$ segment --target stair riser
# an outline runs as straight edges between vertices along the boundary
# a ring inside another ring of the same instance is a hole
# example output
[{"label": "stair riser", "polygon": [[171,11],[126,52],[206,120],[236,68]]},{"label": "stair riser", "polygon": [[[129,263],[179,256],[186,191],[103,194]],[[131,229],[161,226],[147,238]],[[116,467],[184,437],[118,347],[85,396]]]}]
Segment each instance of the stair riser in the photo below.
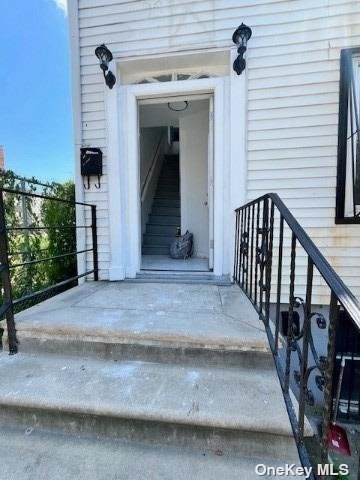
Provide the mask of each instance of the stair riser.
[{"label": "stair riser", "polygon": [[163,198],[155,198],[157,197],[154,198],[153,207],[161,207],[180,208],[180,201],[178,200]]},{"label": "stair riser", "polygon": [[144,235],[143,242],[143,246],[165,246],[169,247],[176,237],[174,236],[151,235]]},{"label": "stair riser", "polygon": [[169,247],[167,246],[153,246],[146,245],[142,246],[142,254],[145,255],[169,255]]},{"label": "stair riser", "polygon": [[195,425],[183,425],[158,421],[154,421],[94,415],[89,412],[68,412],[49,409],[45,407],[41,409],[28,408],[23,406],[14,406],[2,405],[0,411],[0,425],[4,427],[18,427],[24,429],[31,436],[32,429],[65,434],[83,435],[91,437],[112,438],[129,442],[140,442],[144,444],[183,447],[188,447],[206,454],[213,455],[217,451],[221,451],[224,455],[233,454],[245,456],[274,459],[279,458],[286,458],[288,463],[299,461],[293,456],[295,452],[289,449],[289,441],[293,441],[291,437],[259,432],[248,432],[240,430],[212,428]]},{"label": "stair riser", "polygon": [[181,225],[181,217],[179,216],[175,216],[155,215],[151,214],[150,216],[149,214],[149,223],[151,223],[163,225],[173,225],[177,226]]},{"label": "stair riser", "polygon": [[176,216],[180,216],[180,208],[175,207],[161,206],[153,206],[152,210],[152,214],[155,215],[161,215]]},{"label": "stair riser", "polygon": [[169,195],[170,199],[172,197],[176,197],[178,201],[180,197],[179,188],[177,187],[172,188],[164,185],[163,187],[157,189],[156,192],[156,196],[158,197]]},{"label": "stair riser", "polygon": [[238,350],[227,350],[212,348],[184,346],[182,347],[170,341],[166,344],[145,343],[111,343],[99,338],[89,339],[85,341],[68,337],[64,339],[46,336],[42,338],[38,332],[35,336],[19,336],[21,343],[20,352],[25,353],[52,354],[56,355],[60,352],[64,355],[115,361],[135,361],[178,364],[183,365],[196,365],[196,367],[236,367],[268,369],[273,368],[273,361],[270,353]]},{"label": "stair riser", "polygon": [[166,200],[175,201],[179,202],[179,196],[178,194],[170,193],[156,193],[155,199],[158,200],[156,199]]},{"label": "stair riser", "polygon": [[175,173],[168,171],[161,173],[161,175],[159,177],[159,181],[162,182],[168,182],[172,184],[179,184],[179,175]]},{"label": "stair riser", "polygon": [[179,172],[174,170],[167,169],[165,170],[164,170],[160,173],[159,180],[168,181],[174,183],[179,183]]},{"label": "stair riser", "polygon": [[176,226],[158,225],[148,224],[146,228],[146,233],[155,234],[161,234],[170,236],[174,237],[175,236],[177,227]]}]

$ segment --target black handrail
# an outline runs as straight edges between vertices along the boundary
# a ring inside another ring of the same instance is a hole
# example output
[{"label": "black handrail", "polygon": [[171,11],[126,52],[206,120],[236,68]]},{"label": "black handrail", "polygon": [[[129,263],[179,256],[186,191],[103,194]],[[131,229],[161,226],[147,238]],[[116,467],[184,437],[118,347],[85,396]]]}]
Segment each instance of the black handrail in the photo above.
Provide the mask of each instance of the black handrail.
[{"label": "black handrail", "polygon": [[[0,188],[0,273],[3,293],[0,308],[0,320],[5,316],[7,324],[9,349],[11,355],[17,353],[18,345],[14,316],[14,307],[18,308],[28,302],[32,305],[37,302],[40,297],[46,295],[51,296],[68,286],[72,285],[81,278],[92,275],[96,282],[98,278],[98,259],[96,206],[91,204],[62,198],[14,189]],[[88,225],[77,225],[73,222],[68,225],[26,225],[21,226],[7,225],[5,203],[5,197],[13,195],[48,201],[53,201],[74,207],[79,206],[90,209],[92,222]],[[91,248],[86,248],[69,252],[60,253],[56,255],[37,258],[32,258],[29,252],[24,252],[25,261],[19,262],[9,259],[14,257],[14,254],[9,252],[9,241],[8,234],[11,232],[17,235],[24,233],[25,235],[32,231],[53,231],[59,230],[59,236],[62,229],[73,229],[77,232],[77,229],[91,230],[91,236],[92,244]],[[21,267],[32,267],[38,264],[72,257],[92,251],[93,268],[82,272],[77,271],[75,275],[34,291],[27,292],[19,298],[13,298],[12,279],[12,272]]]},{"label": "black handrail", "polygon": [[[314,404],[314,396],[308,384],[311,373],[317,370],[316,385],[323,392],[322,417],[322,427],[320,433],[321,461],[327,464],[328,440],[333,400],[333,380],[336,332],[339,325],[340,305],[351,321],[356,332],[360,335],[360,303],[334,270],[277,194],[268,193],[236,209],[234,280],[249,298],[264,323],[277,370],[298,449],[300,458],[304,466],[310,466],[309,456],[304,444],[305,406]],[[290,257],[289,294],[287,318],[287,328],[283,335],[282,342],[284,349],[285,359],[280,358],[279,346],[281,338],[280,331],[281,301],[284,296],[282,291],[284,272],[284,230],[287,226],[290,231]],[[313,311],[312,299],[314,269],[316,269],[329,288],[329,318],[327,323],[323,314]],[[296,250],[299,243],[307,255],[307,266],[305,298],[297,297],[295,280],[296,272]],[[318,356],[312,334],[312,325],[314,321],[320,329],[328,328],[327,356]],[[291,356],[293,351],[298,356],[299,370],[294,372],[294,379],[299,388],[299,402],[297,414],[290,393]],[[303,314],[302,328],[295,321],[295,311],[301,307]],[[277,273],[274,277],[272,268],[277,266]],[[275,236],[279,239],[275,248]],[[311,356],[314,362],[310,366]],[[273,314],[270,313],[273,306]]]},{"label": "black handrail", "polygon": [[337,297],[339,301],[344,308],[350,315],[353,322],[360,329],[360,303],[332,267],[289,210],[279,196],[275,193],[269,193],[258,198],[235,210],[237,212],[243,209],[256,204],[266,198],[271,199],[292,231],[295,233],[297,239],[307,253],[311,258],[315,266],[327,284]]}]

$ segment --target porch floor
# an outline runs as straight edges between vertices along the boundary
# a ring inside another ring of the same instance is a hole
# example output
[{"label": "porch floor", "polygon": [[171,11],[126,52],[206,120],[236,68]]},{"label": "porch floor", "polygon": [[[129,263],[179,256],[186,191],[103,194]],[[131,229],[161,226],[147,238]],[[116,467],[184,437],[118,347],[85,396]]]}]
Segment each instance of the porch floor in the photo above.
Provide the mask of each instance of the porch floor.
[{"label": "porch floor", "polygon": [[[0,353],[0,430],[8,432],[16,427],[12,434],[6,436],[11,454],[2,465],[2,471],[17,471],[22,478],[24,468],[39,478],[72,478],[74,469],[99,447],[100,456],[107,459],[95,468],[82,471],[87,479],[123,478],[176,479],[180,477],[197,478],[199,470],[208,478],[252,478],[255,467],[259,462],[271,465],[298,464],[298,455],[281,390],[263,326],[251,304],[238,287],[233,285],[114,282],[88,282],[16,315],[20,354],[10,356],[5,352]],[[53,463],[50,451],[60,451],[59,462]],[[126,457],[121,475],[119,460]],[[20,451],[20,458],[26,458],[26,465],[17,461]],[[62,471],[63,475],[53,476],[52,471]],[[44,455],[34,454],[36,446]],[[0,441],[0,453],[6,448]],[[74,449],[75,436],[78,449]]]},{"label": "porch floor", "polygon": [[35,335],[39,338],[56,335],[65,340],[106,339],[106,342],[117,343],[135,342],[140,339],[149,343],[162,343],[194,347],[208,345],[212,347],[230,348],[235,347],[239,349],[243,345],[248,349],[254,348],[268,352],[268,345],[263,326],[251,304],[237,286],[224,286],[193,284],[183,284],[108,282],[86,282],[86,283],[54,297],[16,315],[16,325],[19,336],[22,341]]},{"label": "porch floor", "polygon": [[173,259],[166,255],[142,255],[141,268],[143,270],[171,271],[192,271],[207,272],[209,271],[208,264],[208,259],[197,258],[181,259]]}]

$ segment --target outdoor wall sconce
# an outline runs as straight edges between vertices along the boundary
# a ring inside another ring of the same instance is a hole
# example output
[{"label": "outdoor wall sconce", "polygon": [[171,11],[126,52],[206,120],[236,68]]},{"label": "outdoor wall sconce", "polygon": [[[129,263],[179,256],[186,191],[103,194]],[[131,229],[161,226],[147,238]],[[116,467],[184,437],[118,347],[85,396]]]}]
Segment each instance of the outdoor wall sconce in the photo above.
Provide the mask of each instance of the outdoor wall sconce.
[{"label": "outdoor wall sconce", "polygon": [[95,48],[95,55],[99,60],[100,64],[100,68],[102,69],[106,85],[111,89],[112,89],[116,82],[116,78],[114,74],[109,70],[109,63],[113,60],[113,56],[110,50],[103,44]]},{"label": "outdoor wall sconce", "polygon": [[239,55],[235,60],[233,64],[233,69],[239,76],[246,67],[246,62],[243,57],[247,49],[247,43],[250,38],[252,34],[252,29],[243,23],[234,31],[232,38],[233,41],[238,47],[237,51]]}]

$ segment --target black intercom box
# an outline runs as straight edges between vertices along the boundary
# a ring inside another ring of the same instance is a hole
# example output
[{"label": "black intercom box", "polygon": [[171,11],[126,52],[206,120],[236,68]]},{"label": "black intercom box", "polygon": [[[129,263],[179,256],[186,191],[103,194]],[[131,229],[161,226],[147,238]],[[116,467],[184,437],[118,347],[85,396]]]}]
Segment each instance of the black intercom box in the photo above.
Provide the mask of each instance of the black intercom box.
[{"label": "black intercom box", "polygon": [[91,147],[85,148],[85,147],[80,149],[81,151],[81,175],[89,177],[92,176],[102,176],[102,151],[98,148],[89,148]]}]

